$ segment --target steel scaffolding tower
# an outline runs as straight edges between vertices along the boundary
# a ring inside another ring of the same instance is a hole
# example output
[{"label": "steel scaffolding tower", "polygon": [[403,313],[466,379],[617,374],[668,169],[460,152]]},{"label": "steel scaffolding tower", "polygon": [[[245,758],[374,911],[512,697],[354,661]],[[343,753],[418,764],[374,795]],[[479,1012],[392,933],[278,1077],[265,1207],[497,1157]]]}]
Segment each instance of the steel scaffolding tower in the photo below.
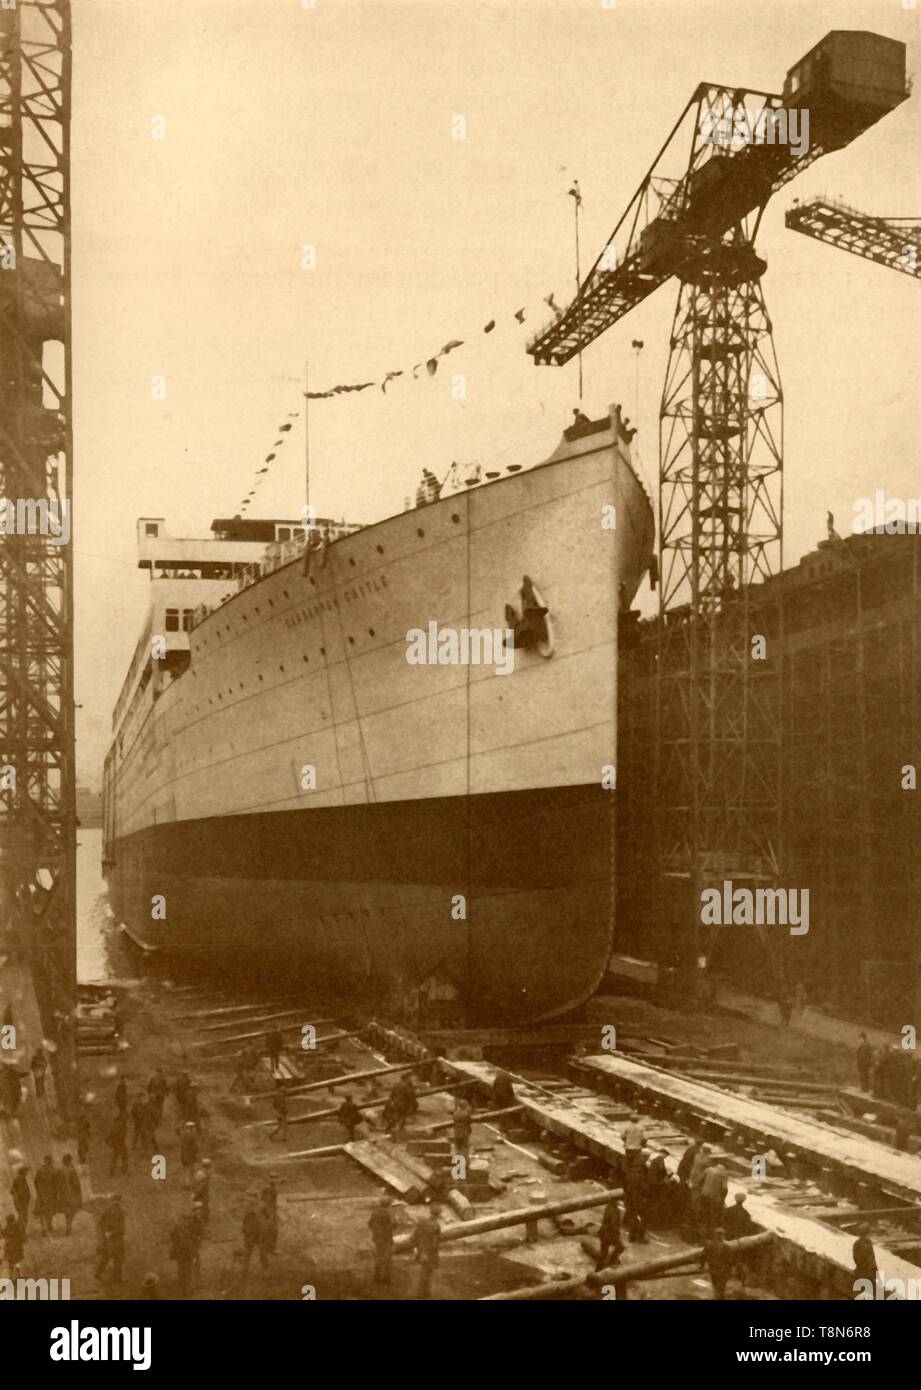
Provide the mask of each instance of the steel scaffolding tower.
[{"label": "steel scaffolding tower", "polygon": [[782,397],[769,320],[759,283],[766,264],[756,256],[747,227],[740,225],[728,239],[699,243],[680,291],[671,336],[671,351],[660,411],[659,536],[662,580],[658,712],[659,867],[663,878],[685,885],[691,896],[663,890],[663,909],[673,902],[677,929],[691,911],[695,931],[683,933],[700,969],[712,961],[718,932],[703,926],[693,909],[705,887],[769,885],[777,879],[780,861],[780,607],[776,601],[751,613],[751,586],[779,574],[782,563]]},{"label": "steel scaffolding tower", "polygon": [[[676,967],[709,966],[715,942],[701,923],[701,892],[731,879],[742,888],[771,882],[778,872],[782,818],[780,662],[782,639],[778,586],[769,584],[755,604],[751,588],[779,573],[782,559],[782,470],[781,391],[760,280],[766,267],[753,250],[759,221],[771,196],[820,156],[846,146],[907,98],[904,45],[872,34],[833,31],[788,74],[782,95],[702,82],[695,91],[571,303],[527,347],[536,363],[564,364],[674,276],[680,285],[660,415],[659,537],[661,586],[657,678],[656,801],[658,810],[659,904],[668,957]],[[797,115],[809,124],[806,139],[790,139]]]},{"label": "steel scaffolding tower", "polygon": [[47,1038],[56,1046],[56,1074],[62,1102],[67,1105],[75,1076],[75,791],[73,666],[73,577],[70,514],[72,479],[69,156],[71,29],[69,0],[22,0],[15,9],[0,9],[0,505],[6,509],[0,552],[0,866],[2,873],[4,927],[29,955]]}]

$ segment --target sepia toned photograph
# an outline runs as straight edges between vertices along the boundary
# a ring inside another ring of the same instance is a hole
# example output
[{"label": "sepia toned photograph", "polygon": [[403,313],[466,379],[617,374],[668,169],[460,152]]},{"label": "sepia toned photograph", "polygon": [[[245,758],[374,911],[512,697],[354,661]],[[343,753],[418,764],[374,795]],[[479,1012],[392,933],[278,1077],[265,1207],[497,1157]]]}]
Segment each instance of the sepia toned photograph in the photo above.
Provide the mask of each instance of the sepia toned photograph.
[{"label": "sepia toned photograph", "polygon": [[55,1306],[35,1360],[167,1368],[167,1333],[190,1303],[231,1330],[229,1303],[634,1302],[692,1339],[689,1304],[721,1302],[727,1361],[872,1362],[889,1302],[921,1300],[921,432],[917,358],[921,313],[921,175],[918,94],[921,0],[483,0],[0,0],[0,1300]]}]

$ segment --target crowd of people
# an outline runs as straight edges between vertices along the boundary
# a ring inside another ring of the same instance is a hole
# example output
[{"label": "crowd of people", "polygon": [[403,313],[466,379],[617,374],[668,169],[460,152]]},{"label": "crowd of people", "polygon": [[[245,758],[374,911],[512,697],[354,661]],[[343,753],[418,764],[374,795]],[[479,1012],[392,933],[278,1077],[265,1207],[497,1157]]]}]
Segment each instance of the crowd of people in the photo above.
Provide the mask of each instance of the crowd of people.
[{"label": "crowd of people", "polygon": [[729,1243],[756,1233],[757,1227],[746,1207],[746,1193],[738,1191],[728,1200],[729,1172],[721,1154],[706,1142],[695,1138],[684,1151],[673,1174],[667,1164],[668,1150],[650,1143],[640,1115],[634,1111],[625,1127],[622,1181],[623,1200],[612,1199],[604,1209],[599,1232],[598,1269],[617,1266],[627,1241],[645,1245],[649,1226],[678,1229],[686,1241],[703,1244],[706,1262],[716,1298],[724,1298],[726,1285],[733,1270],[742,1278],[746,1266]]},{"label": "crowd of people", "polygon": [[860,1089],[878,1099],[915,1111],[921,1098],[921,1060],[914,1049],[910,1050],[897,1045],[873,1047],[865,1033],[861,1033],[856,1055],[858,1075]]},{"label": "crowd of people", "polygon": [[[77,1164],[69,1151],[58,1162],[48,1153],[34,1173],[23,1160],[14,1162],[9,1193],[13,1208],[0,1227],[4,1263],[11,1276],[19,1278],[31,1233],[54,1234],[57,1216],[67,1237],[84,1203],[84,1186],[78,1166],[89,1162],[95,1126],[108,1149],[108,1176],[126,1176],[137,1159],[147,1171],[152,1160],[161,1159],[167,1100],[176,1137],[170,1165],[179,1160],[185,1204],[169,1225],[164,1254],[175,1266],[175,1291],[186,1298],[201,1288],[202,1256],[212,1216],[212,1160],[203,1154],[205,1116],[196,1085],[186,1070],[170,1078],[157,1066],[145,1084],[133,1090],[123,1076],[114,1081],[109,1118],[100,1126],[83,1107],[76,1121]],[[627,1243],[646,1244],[649,1228],[677,1230],[688,1243],[702,1245],[715,1299],[723,1299],[733,1273],[743,1285],[750,1266],[733,1243],[758,1231],[741,1190],[730,1193],[727,1157],[705,1139],[692,1139],[673,1172],[666,1149],[649,1138],[647,1123],[634,1111],[623,1131],[622,1198],[611,1199],[602,1211],[595,1268],[606,1270],[619,1265]],[[415,1297],[429,1299],[438,1267],[441,1238],[440,1206],[432,1202],[413,1221],[386,1195],[374,1203],[368,1223],[375,1285],[390,1286],[397,1238],[403,1226],[417,1267]],[[278,1180],[271,1176],[248,1193],[239,1213],[239,1234],[225,1267],[208,1282],[224,1297],[243,1296],[252,1264],[265,1271],[279,1244]],[[875,1049],[862,1033],[856,1056],[861,1091],[914,1111],[919,1098],[919,1065],[913,1054],[897,1046]],[[126,1193],[115,1191],[103,1200],[96,1219],[95,1275],[104,1289],[123,1284],[129,1205]],[[406,1069],[383,1102],[380,1122],[393,1137],[400,1138],[420,1107],[414,1083]],[[284,1139],[287,1131],[287,1096],[279,1068],[284,1044],[276,1029],[265,1038],[265,1054],[277,1086],[271,1099],[278,1122],[269,1137]],[[469,1158],[473,1113],[468,1100],[457,1096],[450,1123],[455,1154]],[[335,1113],[347,1140],[355,1140],[367,1111],[380,1102],[358,1102],[346,1094]],[[232,1088],[256,1089],[260,1051],[251,1044],[244,1050]],[[875,1257],[867,1228],[860,1230],[853,1248],[857,1273],[875,1272]],[[28,1067],[37,1100],[43,1098],[47,1057],[37,1048]],[[493,1090],[493,1104],[502,1107],[516,1104],[511,1079],[499,1072]],[[161,1298],[161,1276],[151,1270],[137,1292],[141,1298]],[[10,1097],[4,1108],[15,1115],[16,1110]]]}]

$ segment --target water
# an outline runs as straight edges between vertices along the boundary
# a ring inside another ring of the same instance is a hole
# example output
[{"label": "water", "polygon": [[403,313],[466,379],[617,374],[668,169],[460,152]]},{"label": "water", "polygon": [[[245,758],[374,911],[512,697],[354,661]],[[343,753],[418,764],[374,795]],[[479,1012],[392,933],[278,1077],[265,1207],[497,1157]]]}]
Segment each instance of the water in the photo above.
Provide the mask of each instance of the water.
[{"label": "water", "polygon": [[102,829],[80,829],[78,833],[76,902],[77,910],[77,978],[80,983],[99,982],[116,978],[126,970],[124,942],[111,914],[101,867]]}]

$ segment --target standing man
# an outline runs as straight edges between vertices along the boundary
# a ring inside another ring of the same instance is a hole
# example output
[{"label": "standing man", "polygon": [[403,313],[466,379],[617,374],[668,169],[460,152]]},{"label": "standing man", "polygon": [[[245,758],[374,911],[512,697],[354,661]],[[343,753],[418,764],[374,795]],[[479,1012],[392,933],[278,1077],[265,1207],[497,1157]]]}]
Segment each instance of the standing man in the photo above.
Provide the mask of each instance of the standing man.
[{"label": "standing man", "polygon": [[622,1210],[618,1198],[612,1198],[605,1206],[598,1235],[599,1243],[599,1255],[596,1265],[596,1270],[618,1264],[624,1248],[621,1236],[622,1224]]},{"label": "standing man", "polygon": [[866,1033],[860,1032],[860,1039],[856,1054],[860,1090],[866,1093],[870,1091],[872,1071],[874,1058],[874,1051],[872,1046],[869,1042]]},{"label": "standing man", "polygon": [[278,1068],[284,1047],[283,1036],[279,1028],[275,1027],[266,1034],[265,1040],[270,1069],[274,1075]]},{"label": "standing man", "polygon": [[729,1240],[734,1240],[746,1237],[755,1232],[755,1224],[750,1214],[745,1206],[746,1194],[742,1192],[735,1192],[732,1204],[724,1208],[723,1227]]},{"label": "standing man", "polygon": [[143,1136],[148,1102],[140,1093],[132,1103],[130,1109],[130,1114],[132,1125],[132,1150],[143,1147]]},{"label": "standing man", "polygon": [[469,1153],[472,1129],[472,1110],[469,1102],[463,1096],[457,1096],[454,1101],[453,1120],[453,1132],[454,1152],[455,1156],[461,1156],[466,1163],[469,1157]]},{"label": "standing man", "polygon": [[81,1109],[76,1122],[78,1161],[83,1167],[88,1163],[90,1146],[91,1130],[89,1118],[85,1111]]},{"label": "standing man", "polygon": [[683,1153],[678,1165],[677,1174],[679,1181],[686,1185],[688,1184],[695,1160],[701,1149],[701,1141],[695,1138]]},{"label": "standing man", "polygon": [[510,1108],[516,1104],[516,1097],[512,1080],[508,1073],[498,1070],[495,1075],[492,1084],[492,1098],[495,1108]]},{"label": "standing man", "polygon": [[16,1279],[19,1277],[21,1264],[24,1257],[25,1239],[22,1227],[16,1216],[10,1213],[7,1217],[0,1231],[4,1248],[4,1255],[9,1271],[10,1278]]},{"label": "standing man", "polygon": [[102,1210],[99,1221],[96,1272],[97,1278],[102,1279],[111,1267],[113,1282],[121,1283],[125,1248],[125,1219],[121,1201],[121,1194],[115,1192]]},{"label": "standing man", "polygon": [[115,1175],[120,1163],[122,1173],[127,1174],[128,1168],[127,1138],[128,1134],[128,1117],[126,1111],[118,1109],[114,1117],[107,1138],[107,1142],[112,1154],[110,1169],[110,1176]]},{"label": "standing man", "polygon": [[413,1241],[419,1272],[417,1291],[417,1298],[426,1300],[430,1297],[433,1278],[439,1261],[440,1227],[434,1208],[428,1208],[415,1227]]},{"label": "standing man", "polygon": [[858,1229],[858,1237],[854,1243],[852,1251],[854,1262],[855,1279],[864,1279],[870,1281],[876,1297],[876,1286],[878,1271],[877,1261],[874,1248],[869,1235],[869,1226],[861,1225]]},{"label": "standing man", "polygon": [[170,1235],[170,1258],[176,1263],[177,1271],[178,1288],[181,1295],[186,1297],[191,1291],[193,1266],[195,1259],[195,1240],[189,1216],[183,1215],[175,1222]]},{"label": "standing man", "polygon": [[706,1143],[702,1143],[694,1160],[688,1180],[689,1196],[689,1220],[694,1227],[702,1223],[702,1200],[701,1187],[704,1175],[713,1160],[710,1145]]},{"label": "standing man", "polygon": [[393,1094],[394,1099],[398,1104],[404,1121],[417,1113],[418,1109],[418,1102],[413,1081],[408,1073],[404,1072],[395,1086]]},{"label": "standing man", "polygon": [[357,1127],[362,1119],[362,1113],[351,1096],[346,1095],[339,1107],[336,1116],[346,1132],[348,1142],[355,1142]]},{"label": "standing man", "polygon": [[289,1105],[288,1098],[285,1092],[285,1082],[279,1078],[276,1082],[276,1088],[272,1098],[272,1107],[275,1113],[277,1120],[275,1127],[268,1136],[270,1140],[274,1140],[279,1134],[282,1141],[287,1140],[287,1135],[289,1112]]},{"label": "standing man", "polygon": [[187,1187],[191,1186],[192,1175],[198,1163],[199,1157],[199,1147],[197,1130],[193,1121],[187,1121],[183,1127],[180,1138],[180,1161],[185,1173],[185,1183]]},{"label": "standing man", "polygon": [[11,1063],[0,1061],[0,1100],[4,1109],[12,1119],[18,1115],[22,1097],[21,1083],[20,1078],[26,1074],[21,1072]]},{"label": "standing man", "polygon": [[700,1200],[701,1220],[705,1233],[716,1228],[723,1229],[720,1224],[727,1194],[728,1178],[727,1170],[721,1161],[717,1161],[704,1171],[700,1187]]},{"label": "standing man", "polygon": [[374,1248],[374,1282],[389,1285],[392,1277],[393,1242],[396,1224],[392,1207],[392,1199],[387,1195],[383,1195],[372,1210],[368,1223]]},{"label": "standing man", "polygon": [[274,1175],[270,1175],[261,1193],[261,1203],[268,1231],[267,1249],[269,1253],[276,1253],[278,1233],[278,1188],[276,1179]]},{"label": "standing man", "polygon": [[733,1250],[726,1242],[725,1231],[720,1227],[713,1232],[713,1237],[705,1247],[704,1258],[714,1291],[714,1297],[718,1300],[724,1300],[726,1287],[731,1274],[735,1258]]},{"label": "standing man", "polygon": [[48,1066],[48,1059],[43,1047],[39,1046],[33,1053],[30,1065],[34,1083],[36,1098],[40,1100],[44,1099],[45,1093],[45,1077]]},{"label": "standing man", "polygon": [[639,1163],[642,1152],[645,1146],[645,1134],[638,1113],[634,1112],[630,1116],[629,1121],[625,1128],[623,1136],[625,1159],[627,1169]]},{"label": "standing man", "polygon": [[79,1175],[73,1163],[73,1156],[69,1153],[65,1153],[62,1158],[62,1165],[58,1172],[59,1196],[58,1205],[64,1216],[65,1222],[65,1234],[70,1235],[74,1218],[82,1206],[82,1187]]},{"label": "standing man", "polygon": [[163,1070],[158,1067],[150,1078],[147,1088],[149,1101],[151,1102],[154,1124],[155,1128],[162,1121],[163,1111],[165,1100],[169,1090],[169,1086]]},{"label": "standing man", "polygon": [[150,1155],[158,1152],[160,1147],[156,1132],[158,1108],[156,1103],[151,1097],[142,1105],[139,1115],[139,1121],[140,1125],[139,1138],[140,1145],[143,1151]]},{"label": "standing man", "polygon": [[187,1219],[187,1223],[192,1247],[192,1266],[195,1274],[200,1275],[201,1271],[201,1248],[205,1233],[206,1220],[203,1206],[200,1202],[193,1200],[192,1210]]},{"label": "standing man", "polygon": [[203,1158],[199,1169],[194,1173],[192,1191],[193,1201],[200,1203],[203,1209],[205,1223],[210,1218],[210,1188],[212,1163],[210,1159]]},{"label": "standing man", "polygon": [[254,1251],[258,1252],[260,1267],[264,1271],[267,1265],[268,1234],[261,1211],[252,1198],[248,1198],[245,1205],[242,1223],[243,1244],[244,1246],[242,1274],[248,1273],[251,1258]]},{"label": "standing man", "polygon": [[260,1213],[263,1224],[266,1254],[273,1254],[277,1252],[278,1230],[277,1189],[272,1180],[263,1190],[260,1197]]},{"label": "standing man", "polygon": [[119,1077],[114,1094],[114,1101],[116,1109],[118,1113],[127,1115],[128,1107],[128,1094],[127,1085],[124,1077]]},{"label": "standing man", "polygon": [[34,1182],[36,1194],[36,1215],[45,1234],[50,1234],[53,1229],[54,1216],[58,1206],[59,1187],[58,1174],[51,1156],[46,1155],[41,1166],[35,1175]]},{"label": "standing man", "polygon": [[24,1164],[17,1164],[14,1171],[14,1177],[10,1187],[10,1191],[15,1211],[21,1227],[23,1236],[27,1235],[29,1211],[32,1199],[32,1193],[28,1179],[28,1167]]}]

